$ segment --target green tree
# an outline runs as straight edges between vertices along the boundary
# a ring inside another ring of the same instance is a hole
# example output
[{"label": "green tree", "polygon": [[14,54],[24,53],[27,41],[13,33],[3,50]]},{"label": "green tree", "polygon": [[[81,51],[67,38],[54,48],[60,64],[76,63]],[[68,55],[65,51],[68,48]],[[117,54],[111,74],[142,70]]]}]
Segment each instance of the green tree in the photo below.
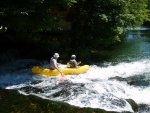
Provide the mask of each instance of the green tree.
[{"label": "green tree", "polygon": [[58,11],[65,11],[68,7],[72,7],[72,12],[68,15],[66,20],[72,22],[72,27],[71,38],[69,37],[66,38],[64,43],[67,43],[68,47],[74,47],[72,48],[81,47],[85,48],[88,44],[88,47],[95,48],[107,47],[113,43],[120,41],[120,37],[124,32],[126,27],[130,26],[133,27],[143,24],[144,21],[149,21],[149,10],[150,10],[148,6],[150,2],[149,0],[14,0],[16,1],[8,0],[2,0],[0,4],[0,27],[6,27],[9,29],[13,29],[17,31],[34,32],[43,32],[50,31],[54,29],[59,29],[59,22],[62,18]]},{"label": "green tree", "polygon": [[50,31],[51,29],[55,29],[58,28],[58,22],[59,22],[61,17],[60,16],[59,14],[54,13],[54,10],[64,10],[64,7],[68,7],[69,6],[76,1],[72,0],[14,0],[16,1],[10,0],[2,0],[0,4],[0,26],[1,26],[16,30],[17,31],[35,32],[39,32]]},{"label": "green tree", "polygon": [[143,22],[149,20],[149,10],[147,6],[148,6],[148,0],[79,0],[75,5],[74,13],[70,16],[70,19],[73,23],[73,30],[77,32],[75,32],[76,36],[74,40],[77,40],[77,46],[81,45],[81,43],[79,43],[80,40],[84,40],[81,42],[85,42],[85,45],[82,44],[83,46],[87,46],[86,45],[94,47],[104,47],[109,45],[117,41],[120,41],[119,36],[121,36],[123,33],[126,27],[135,27],[135,26],[143,24]]}]

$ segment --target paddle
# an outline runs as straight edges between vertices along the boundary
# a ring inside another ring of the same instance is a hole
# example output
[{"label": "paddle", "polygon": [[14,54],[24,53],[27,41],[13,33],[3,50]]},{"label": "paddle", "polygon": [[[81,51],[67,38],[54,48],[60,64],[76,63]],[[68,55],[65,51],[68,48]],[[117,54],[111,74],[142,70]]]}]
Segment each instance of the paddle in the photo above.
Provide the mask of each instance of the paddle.
[{"label": "paddle", "polygon": [[66,80],[66,77],[65,76],[59,68],[60,75],[61,73],[59,80],[63,80],[62,81]]},{"label": "paddle", "polygon": [[61,74],[60,78],[59,79],[63,81],[67,79],[66,78],[64,74]]}]

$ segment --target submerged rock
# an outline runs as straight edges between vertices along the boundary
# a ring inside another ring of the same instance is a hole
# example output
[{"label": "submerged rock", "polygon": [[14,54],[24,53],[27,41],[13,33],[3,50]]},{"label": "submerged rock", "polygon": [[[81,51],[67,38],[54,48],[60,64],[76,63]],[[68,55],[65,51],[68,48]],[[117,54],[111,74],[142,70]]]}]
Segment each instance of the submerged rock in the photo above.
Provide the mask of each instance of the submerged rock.
[{"label": "submerged rock", "polygon": [[136,102],[134,100],[130,99],[126,99],[127,101],[131,106],[134,112],[138,112],[138,106]]},{"label": "submerged rock", "polygon": [[110,77],[109,80],[115,80],[122,81],[126,81],[126,79],[122,77],[116,76],[114,77]]},{"label": "submerged rock", "polygon": [[146,104],[140,104],[138,105],[139,107],[139,113],[149,113],[150,110],[150,106]]}]

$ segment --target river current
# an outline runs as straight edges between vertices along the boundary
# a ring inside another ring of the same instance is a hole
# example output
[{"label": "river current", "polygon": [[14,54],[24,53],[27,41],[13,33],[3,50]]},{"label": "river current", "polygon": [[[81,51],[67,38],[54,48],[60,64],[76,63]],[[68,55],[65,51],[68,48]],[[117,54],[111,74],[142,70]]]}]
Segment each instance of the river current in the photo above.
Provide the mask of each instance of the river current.
[{"label": "river current", "polygon": [[[90,68],[86,73],[77,75],[66,75],[67,81],[60,81],[59,78],[61,76],[51,77],[53,76],[36,75],[31,73],[31,67],[39,63],[42,67],[48,67],[49,62],[45,61],[40,62],[33,59],[14,59],[10,62],[0,66],[0,87],[7,89],[16,89],[21,93],[25,95],[35,95],[45,99],[53,100],[58,101],[62,101],[68,103],[72,105],[83,107],[100,108],[109,111],[116,111],[120,112],[127,111],[133,112],[131,105],[127,101],[127,99],[132,99],[138,104],[143,104],[147,106],[147,107],[139,109],[138,113],[150,113],[150,52],[150,34],[149,29],[143,28],[138,30],[133,30],[129,31],[126,35],[126,42],[119,47],[112,51],[110,56],[107,60],[95,64],[93,63]],[[60,64],[61,67],[65,66],[64,64]]]}]

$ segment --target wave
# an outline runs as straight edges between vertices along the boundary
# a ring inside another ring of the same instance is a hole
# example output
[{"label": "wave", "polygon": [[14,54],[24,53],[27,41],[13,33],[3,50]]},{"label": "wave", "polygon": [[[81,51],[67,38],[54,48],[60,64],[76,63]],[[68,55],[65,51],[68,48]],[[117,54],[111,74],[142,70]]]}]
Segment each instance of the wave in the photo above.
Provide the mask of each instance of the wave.
[{"label": "wave", "polygon": [[[36,75],[32,74],[31,71],[32,63],[36,64],[35,60],[22,59],[24,60],[18,60],[15,64],[14,62],[10,65],[3,65],[1,69],[2,74],[0,74],[0,87],[8,89],[15,89],[22,93],[27,95],[32,94],[44,98],[57,101],[63,101],[76,106],[84,107],[101,108],[110,111],[119,111],[117,112],[128,111],[133,112],[133,111],[130,105],[125,99],[133,99],[136,103],[141,104],[146,104],[150,105],[150,99],[144,97],[148,97],[150,93],[150,85],[142,86],[144,85],[138,85],[134,84],[132,85],[127,82],[128,78],[132,77],[133,81],[137,76],[142,76],[145,81],[149,81],[150,77],[149,75],[150,71],[149,67],[150,67],[150,59],[144,59],[136,61],[130,62],[124,62],[113,65],[107,61],[103,66],[91,65],[90,69],[86,73],[78,75],[66,75],[67,81],[65,82],[59,81],[59,76],[53,77],[52,76]],[[45,62],[40,64],[46,68],[49,63]],[[124,80],[113,79],[109,79],[114,77],[120,77]],[[66,65],[61,64],[62,67]],[[137,82],[141,82],[139,79]],[[9,71],[5,70],[9,69]]]}]

